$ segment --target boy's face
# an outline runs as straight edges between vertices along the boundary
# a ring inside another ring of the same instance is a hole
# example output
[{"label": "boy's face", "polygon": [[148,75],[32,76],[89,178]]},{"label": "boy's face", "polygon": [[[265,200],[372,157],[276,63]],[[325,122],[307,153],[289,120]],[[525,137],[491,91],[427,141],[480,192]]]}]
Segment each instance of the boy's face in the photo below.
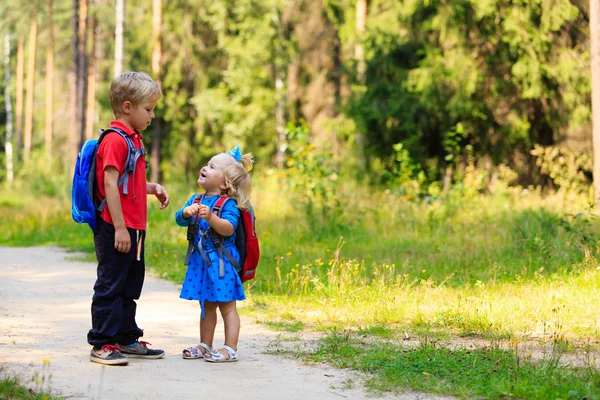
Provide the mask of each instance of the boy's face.
[{"label": "boy's face", "polygon": [[142,131],[148,127],[155,116],[154,111],[157,102],[149,100],[134,106],[128,100],[123,104],[122,109],[123,113],[119,119],[127,124],[135,130]]}]

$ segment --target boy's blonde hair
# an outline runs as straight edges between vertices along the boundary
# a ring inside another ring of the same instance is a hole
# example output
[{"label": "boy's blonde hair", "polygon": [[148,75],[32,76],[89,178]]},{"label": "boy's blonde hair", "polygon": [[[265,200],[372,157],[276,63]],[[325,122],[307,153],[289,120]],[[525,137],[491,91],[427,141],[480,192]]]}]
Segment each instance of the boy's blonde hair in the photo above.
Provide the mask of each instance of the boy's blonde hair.
[{"label": "boy's blonde hair", "polygon": [[222,171],[226,186],[229,188],[223,193],[233,198],[237,201],[238,208],[243,209],[248,209],[250,205],[249,201],[252,188],[252,183],[249,170],[251,170],[254,163],[253,155],[250,152],[241,156],[241,161],[239,162],[232,156],[227,153],[223,153],[228,155],[227,161]]},{"label": "boy's blonde hair", "polygon": [[163,96],[161,90],[157,83],[147,74],[143,72],[128,71],[119,75],[111,82],[109,90],[109,100],[111,108],[115,117],[117,117],[122,114],[121,109],[123,103],[127,101],[131,102],[133,106],[137,106],[143,102],[148,100],[157,102]]}]

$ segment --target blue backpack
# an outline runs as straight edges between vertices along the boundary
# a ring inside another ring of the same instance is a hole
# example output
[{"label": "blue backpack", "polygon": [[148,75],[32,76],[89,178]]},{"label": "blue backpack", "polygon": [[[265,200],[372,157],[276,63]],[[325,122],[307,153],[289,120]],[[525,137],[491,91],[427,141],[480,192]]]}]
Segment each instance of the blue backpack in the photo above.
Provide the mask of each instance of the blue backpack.
[{"label": "blue backpack", "polygon": [[101,203],[96,193],[96,158],[99,147],[102,141],[109,133],[114,132],[120,135],[124,138],[128,146],[128,151],[124,173],[118,178],[118,187],[123,186],[122,191],[124,195],[128,195],[128,185],[129,175],[134,173],[138,158],[146,154],[143,145],[141,149],[136,148],[131,139],[125,132],[118,128],[110,128],[105,130],[100,130],[100,135],[98,139],[91,139],[86,141],[79,152],[77,159],[73,178],[72,189],[72,216],[75,222],[80,223],[87,223],[95,234],[96,231],[98,214],[103,210],[106,205],[106,198]]}]

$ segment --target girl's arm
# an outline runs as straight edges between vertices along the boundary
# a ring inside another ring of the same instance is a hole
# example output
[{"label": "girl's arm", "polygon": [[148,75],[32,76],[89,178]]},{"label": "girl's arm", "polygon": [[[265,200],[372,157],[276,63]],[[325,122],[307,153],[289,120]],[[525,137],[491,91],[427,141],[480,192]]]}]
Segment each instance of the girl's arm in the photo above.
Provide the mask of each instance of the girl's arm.
[{"label": "girl's arm", "polygon": [[187,219],[185,214],[184,216],[184,210],[192,204],[194,200],[196,195],[194,194],[186,203],[183,208],[177,211],[175,215],[175,220],[178,226],[187,227],[190,223],[192,219],[188,216]]},{"label": "girl's arm", "polygon": [[224,236],[231,236],[234,232],[234,228],[232,224],[227,220],[219,217],[210,212],[210,209],[208,209],[208,215],[206,219],[202,215],[202,207],[200,211],[200,216],[206,220],[209,224],[219,235]]},{"label": "girl's arm", "polygon": [[199,216],[207,221],[210,226],[220,235],[225,237],[233,235],[239,221],[239,211],[234,201],[227,201],[225,204],[220,217],[211,212],[210,207],[203,205],[200,207]]}]

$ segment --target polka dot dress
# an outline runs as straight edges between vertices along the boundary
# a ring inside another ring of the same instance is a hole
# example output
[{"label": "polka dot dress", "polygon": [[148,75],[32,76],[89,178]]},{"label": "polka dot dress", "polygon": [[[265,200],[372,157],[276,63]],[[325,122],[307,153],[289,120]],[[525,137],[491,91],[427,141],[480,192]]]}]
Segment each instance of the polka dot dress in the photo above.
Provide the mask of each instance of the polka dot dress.
[{"label": "polka dot dress", "polygon": [[[226,302],[246,300],[241,280],[235,268],[224,255],[223,258],[224,276],[220,278],[219,263],[219,255],[209,235],[202,237],[199,230],[195,242],[196,246],[201,246],[211,263],[210,267],[206,264],[200,252],[196,248],[192,254],[180,295],[183,299],[200,301],[202,309],[202,315],[204,315],[204,302]],[[234,231],[240,215],[234,201],[229,200],[225,204],[220,217],[226,219],[234,225]],[[239,254],[235,246],[235,232],[232,236],[226,237],[223,244],[235,260],[239,261]],[[204,198],[202,203],[211,207],[216,203],[218,196]],[[199,219],[201,232],[206,232],[210,226],[205,220]],[[183,207],[176,215],[177,224],[183,225],[179,222],[189,223],[189,221],[183,220],[182,213]],[[184,208],[188,206],[193,202],[193,195]]]}]

